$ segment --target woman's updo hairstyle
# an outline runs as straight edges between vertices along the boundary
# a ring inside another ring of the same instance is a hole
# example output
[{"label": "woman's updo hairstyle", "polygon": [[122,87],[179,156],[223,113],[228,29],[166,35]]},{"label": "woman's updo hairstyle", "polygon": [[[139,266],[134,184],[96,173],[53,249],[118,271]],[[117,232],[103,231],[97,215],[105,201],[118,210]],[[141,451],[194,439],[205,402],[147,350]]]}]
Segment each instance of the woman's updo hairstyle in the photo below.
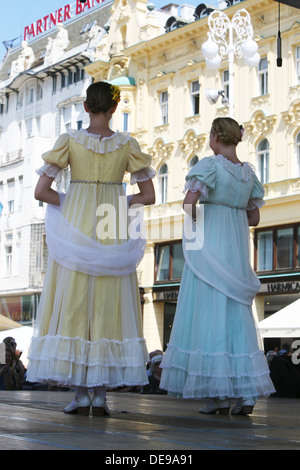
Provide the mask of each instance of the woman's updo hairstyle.
[{"label": "woman's updo hairstyle", "polygon": [[89,111],[94,114],[101,113],[101,112],[106,113],[109,109],[113,107],[118,103],[119,99],[119,91],[118,87],[116,87],[106,82],[101,81],[93,83],[89,86],[86,92],[86,104]]},{"label": "woman's updo hairstyle", "polygon": [[217,118],[213,121],[212,125],[211,130],[213,134],[217,134],[222,143],[226,145],[236,145],[242,141],[243,131],[243,126],[240,126],[234,119],[227,117],[222,118]]}]

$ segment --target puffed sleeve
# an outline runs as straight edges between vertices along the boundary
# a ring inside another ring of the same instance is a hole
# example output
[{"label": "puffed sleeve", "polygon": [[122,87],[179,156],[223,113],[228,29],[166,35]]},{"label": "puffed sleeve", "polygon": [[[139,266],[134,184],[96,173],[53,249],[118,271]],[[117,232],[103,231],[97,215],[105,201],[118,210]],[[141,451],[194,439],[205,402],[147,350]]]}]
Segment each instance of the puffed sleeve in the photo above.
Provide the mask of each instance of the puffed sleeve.
[{"label": "puffed sleeve", "polygon": [[131,137],[130,140],[129,158],[126,170],[131,173],[130,183],[133,184],[151,179],[155,176],[155,172],[150,166],[152,158],[151,160],[151,156],[142,152],[139,144],[135,139]]},{"label": "puffed sleeve", "polygon": [[215,189],[216,171],[215,163],[213,159],[209,157],[205,157],[192,167],[185,179],[186,181],[184,192],[189,191],[193,192],[200,191],[202,196],[208,197],[208,193],[209,189]]},{"label": "puffed sleeve", "polygon": [[62,170],[68,167],[69,161],[69,134],[62,134],[57,140],[52,150],[49,151],[42,154],[42,158],[46,163],[41,167],[36,170],[37,174],[41,175],[46,174],[47,176],[55,178],[58,183],[61,179]]},{"label": "puffed sleeve", "polygon": [[264,190],[263,186],[259,180],[258,179],[256,175],[254,175],[254,184],[249,200],[247,207],[247,210],[254,210],[255,208],[259,208],[265,205],[265,201],[263,200],[265,191]]}]

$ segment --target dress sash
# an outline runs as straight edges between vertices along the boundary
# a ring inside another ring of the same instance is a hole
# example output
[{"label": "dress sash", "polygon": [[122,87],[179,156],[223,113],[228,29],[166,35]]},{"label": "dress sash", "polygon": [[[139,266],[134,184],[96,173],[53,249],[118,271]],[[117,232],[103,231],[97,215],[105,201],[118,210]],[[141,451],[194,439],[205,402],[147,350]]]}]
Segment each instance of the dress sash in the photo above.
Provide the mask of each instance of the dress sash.
[{"label": "dress sash", "polygon": [[[203,206],[197,206],[197,223],[191,221],[191,217],[186,214],[183,235],[183,252],[186,264],[193,273],[199,278],[228,297],[243,304],[252,305],[253,300],[262,285],[249,263],[245,264],[245,259],[243,267],[239,270],[233,267],[224,260],[212,246],[209,242],[208,237],[204,237],[204,215]],[[192,240],[191,222],[194,224],[194,240]],[[241,260],[240,267],[243,263],[243,260]]]},{"label": "dress sash", "polygon": [[116,240],[116,244],[103,244],[96,240],[92,239],[75,227],[69,223],[62,213],[63,201],[63,195],[60,195],[61,199],[61,205],[59,206],[48,204],[45,218],[46,234],[46,240],[49,252],[49,257],[61,265],[71,270],[80,272],[94,276],[124,276],[133,273],[143,258],[146,246],[146,240],[143,234],[145,233],[142,228],[143,224],[143,211],[140,207],[136,210],[129,210],[129,217],[132,213],[131,221],[134,227],[139,227],[139,231],[129,234],[129,238],[125,240]]}]

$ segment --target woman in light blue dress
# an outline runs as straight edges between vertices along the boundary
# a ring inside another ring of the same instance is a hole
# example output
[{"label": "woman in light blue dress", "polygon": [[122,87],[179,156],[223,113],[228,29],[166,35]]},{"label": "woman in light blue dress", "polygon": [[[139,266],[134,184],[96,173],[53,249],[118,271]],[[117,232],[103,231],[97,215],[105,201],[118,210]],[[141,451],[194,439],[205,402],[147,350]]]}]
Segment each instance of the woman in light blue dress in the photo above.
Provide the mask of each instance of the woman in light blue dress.
[{"label": "woman in light blue dress", "polygon": [[[228,414],[232,398],[238,399],[235,407],[231,410],[231,414],[250,414],[258,397],[267,397],[275,391],[269,375],[269,370],[252,312],[252,302],[260,287],[260,283],[249,262],[249,225],[256,226],[259,222],[259,209],[263,204],[264,189],[249,164],[238,159],[235,148],[242,138],[242,128],[232,118],[218,118],[213,121],[210,137],[210,146],[214,153],[212,157],[203,158],[190,171],[186,178],[186,195],[183,208],[193,216],[194,231],[187,225],[192,216],[187,216],[183,239],[185,263],[171,337],[161,366],[163,370],[160,386],[171,394],[185,398],[210,398],[206,407],[198,410],[202,413],[213,413]],[[192,238],[196,232],[196,241]]]}]

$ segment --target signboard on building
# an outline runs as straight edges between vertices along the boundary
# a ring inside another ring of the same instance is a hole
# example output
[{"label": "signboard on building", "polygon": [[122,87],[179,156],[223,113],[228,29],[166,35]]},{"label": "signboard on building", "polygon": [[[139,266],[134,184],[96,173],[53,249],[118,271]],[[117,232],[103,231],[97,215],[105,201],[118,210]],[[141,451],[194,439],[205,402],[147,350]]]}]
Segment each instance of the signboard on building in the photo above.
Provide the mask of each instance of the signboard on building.
[{"label": "signboard on building", "polygon": [[23,36],[25,41],[35,38],[39,35],[46,32],[50,30],[54,27],[59,23],[63,23],[103,3],[106,0],[88,0],[84,3],[81,3],[80,0],[76,0],[75,3],[65,5],[65,6],[58,9],[54,12],[50,13],[44,17],[39,19],[35,22],[30,25],[25,27]]},{"label": "signboard on building", "polygon": [[299,293],[300,291],[300,281],[289,281],[285,282],[279,282],[262,284],[261,288],[259,293],[277,294],[288,293]]}]

